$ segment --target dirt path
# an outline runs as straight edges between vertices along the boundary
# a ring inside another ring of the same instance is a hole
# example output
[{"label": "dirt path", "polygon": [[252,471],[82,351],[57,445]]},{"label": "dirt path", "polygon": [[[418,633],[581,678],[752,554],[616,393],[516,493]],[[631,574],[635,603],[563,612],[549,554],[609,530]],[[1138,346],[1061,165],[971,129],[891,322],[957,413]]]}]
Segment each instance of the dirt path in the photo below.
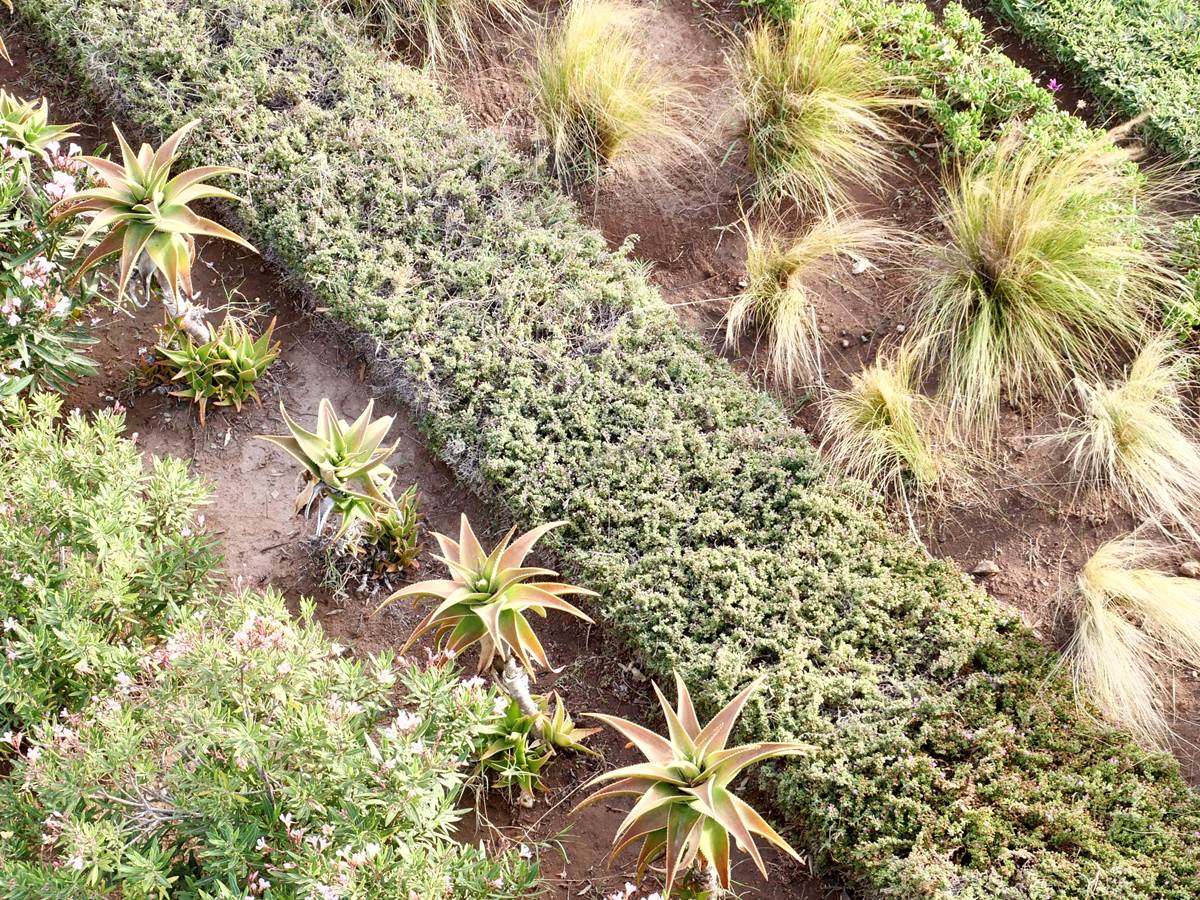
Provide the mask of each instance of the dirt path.
[{"label": "dirt path", "polygon": [[[213,500],[204,513],[207,530],[221,539],[229,585],[237,589],[274,585],[295,604],[302,595],[316,599],[318,616],[330,637],[362,655],[400,646],[419,617],[416,607],[398,605],[385,614],[372,616],[379,597],[333,598],[318,585],[304,540],[310,525],[293,514],[293,499],[300,484],[297,466],[254,435],[283,432],[279,400],[302,422],[313,420],[319,398],[328,396],[343,415],[356,415],[371,398],[377,398],[376,414],[396,416],[391,438],[401,442],[390,462],[401,485],[417,483],[428,529],[453,533],[461,511],[493,542],[509,527],[507,519],[463,488],[429,450],[406,410],[366,378],[366,366],[317,320],[307,318],[276,277],[255,256],[225,245],[204,246],[195,276],[202,297],[215,307],[233,290],[278,320],[276,335],[284,349],[261,386],[263,403],[240,411],[209,409],[206,428],[200,428],[194,407],[160,389],[136,388],[130,372],[153,349],[160,313],[153,308],[128,314],[97,309],[94,325],[100,342],[93,350],[101,371],[72,391],[66,403],[89,412],[121,401],[127,408],[127,429],[149,455],[171,454],[190,460],[192,470],[214,484]],[[600,771],[638,759],[607,731],[592,740],[601,757],[563,756],[549,768],[548,790],[531,810],[513,809],[496,794],[463,825],[465,839],[515,843],[553,842],[563,849],[542,857],[548,898],[602,898],[631,880],[635,854],[628,853],[610,868],[606,864],[608,842],[626,812],[626,804],[598,804],[572,817],[581,785]],[[576,714],[591,710],[635,718],[655,727],[663,725],[647,681],[616,642],[597,629],[550,619],[542,635],[551,659],[565,670],[539,679],[538,690],[558,689]],[[28,96],[49,96],[54,117],[78,119],[85,149],[106,138],[107,121],[56,78],[53,61],[33,52],[28,36],[6,23],[6,37],[16,65],[0,65],[0,87]],[[772,853],[769,885],[742,862],[734,869],[744,900],[810,900],[827,895],[805,868]],[[433,577],[436,567],[427,546],[418,577]],[[783,834],[802,847],[802,836],[785,827]]]}]

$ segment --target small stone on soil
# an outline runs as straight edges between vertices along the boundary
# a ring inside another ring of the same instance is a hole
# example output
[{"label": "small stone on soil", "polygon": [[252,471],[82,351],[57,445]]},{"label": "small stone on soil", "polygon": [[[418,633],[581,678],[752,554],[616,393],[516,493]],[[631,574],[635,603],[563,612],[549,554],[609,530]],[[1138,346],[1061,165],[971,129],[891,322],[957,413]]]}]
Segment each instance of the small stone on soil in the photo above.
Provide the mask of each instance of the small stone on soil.
[{"label": "small stone on soil", "polygon": [[1178,566],[1177,571],[1180,576],[1191,578],[1200,578],[1200,561],[1190,559],[1182,561]]},{"label": "small stone on soil", "polygon": [[999,573],[1001,568],[992,560],[985,559],[978,562],[972,570],[973,575],[981,577],[989,577]]}]

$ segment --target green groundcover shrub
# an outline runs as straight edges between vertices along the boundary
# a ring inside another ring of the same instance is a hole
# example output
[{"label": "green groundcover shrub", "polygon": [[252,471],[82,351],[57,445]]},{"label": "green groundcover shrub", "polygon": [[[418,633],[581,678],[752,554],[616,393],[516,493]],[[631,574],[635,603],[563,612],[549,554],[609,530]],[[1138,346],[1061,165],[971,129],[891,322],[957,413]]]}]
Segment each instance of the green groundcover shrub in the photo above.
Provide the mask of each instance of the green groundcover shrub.
[{"label": "green groundcover shrub", "polygon": [[1163,149],[1187,156],[1200,155],[1200,3],[1195,0],[990,0],[991,7],[1052,55],[1081,74],[1087,86],[1130,117],[1148,113],[1146,124],[1151,138]]},{"label": "green groundcover shrub", "polygon": [[155,139],[194,115],[204,121],[203,162],[243,165],[254,175],[236,186],[252,200],[237,211],[242,226],[379,365],[417,408],[434,446],[460,473],[526,523],[569,517],[553,547],[583,582],[605,594],[592,609],[621,632],[659,676],[678,667],[709,713],[758,672],[768,681],[744,717],[742,739],[808,740],[817,751],[773,767],[768,786],[789,834],[863,892],[908,898],[1193,898],[1200,893],[1200,805],[1169,756],[1145,753],[1079,711],[1047,652],[955,569],[892,535],[876,502],[862,487],[831,481],[809,443],[780,410],[680,328],[634,261],[613,253],[528,163],[446,105],[425,73],[385,61],[317,0],[24,0],[20,8],[82,80]]},{"label": "green groundcover shrub", "polygon": [[[12,900],[60,897],[285,898],[407,900],[414,898],[525,898],[535,894],[536,865],[513,851],[490,857],[482,848],[453,842],[457,802],[484,724],[494,717],[495,693],[459,683],[454,667],[425,669],[383,657],[364,662],[347,659],[313,622],[310,603],[295,621],[277,594],[243,596],[188,617],[163,643],[140,656],[137,676],[81,711],[46,721],[26,737],[22,759],[0,789],[0,894]],[[388,698],[399,680],[408,708],[397,709]]]},{"label": "green groundcover shrub", "polygon": [[[972,157],[990,148],[998,134],[1016,120],[1022,122],[1029,136],[1052,149],[1079,146],[1091,136],[1088,126],[1081,119],[1057,108],[1051,92],[1035,83],[1032,74],[989,41],[982,22],[957,3],[947,3],[938,16],[925,3],[888,0],[842,0],[841,7],[850,15],[863,43],[884,62],[892,73],[911,81],[915,90],[928,104],[924,111],[940,130],[948,152],[962,156]],[[791,0],[743,0],[742,5],[781,21],[794,14],[796,6]]]},{"label": "green groundcover shrub", "polygon": [[[208,488],[188,475],[185,463],[173,458],[158,459],[144,471],[139,448],[123,436],[123,415],[105,411],[89,421],[74,411],[61,425],[55,421],[62,399],[50,394],[37,394],[29,401],[6,400],[0,407],[0,723],[0,732],[23,728],[62,708],[74,709],[118,678],[135,673],[140,652],[162,635],[176,613],[206,593],[216,561],[207,539],[192,528],[195,508],[207,498]],[[12,748],[0,743],[0,762]]]}]

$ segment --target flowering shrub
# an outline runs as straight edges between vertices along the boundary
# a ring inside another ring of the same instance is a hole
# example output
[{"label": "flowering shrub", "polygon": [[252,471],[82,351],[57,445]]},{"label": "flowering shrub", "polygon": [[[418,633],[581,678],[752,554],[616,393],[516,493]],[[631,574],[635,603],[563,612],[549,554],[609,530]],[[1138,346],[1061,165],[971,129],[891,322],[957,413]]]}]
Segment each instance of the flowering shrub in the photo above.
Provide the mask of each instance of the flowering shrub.
[{"label": "flowering shrub", "polygon": [[78,144],[61,145],[59,139],[69,136],[62,126],[48,126],[46,106],[20,102],[0,91],[0,396],[10,396],[37,382],[58,389],[71,385],[77,377],[94,373],[94,368],[81,349],[95,342],[76,323],[84,307],[96,296],[95,279],[70,280],[75,268],[73,259],[82,245],[83,224],[76,221],[51,221],[49,212],[54,203],[72,196],[86,185],[87,177],[81,170]]},{"label": "flowering shrub", "polygon": [[[362,662],[346,659],[312,621],[312,604],[304,603],[296,621],[277,594],[241,596],[215,611],[198,611],[162,645],[140,654],[138,675],[118,693],[40,727],[26,740],[10,779],[0,785],[0,812],[9,830],[0,833],[0,893],[7,898],[105,896],[199,898],[524,898],[533,895],[537,868],[528,849],[489,856],[481,846],[458,845],[450,837],[458,816],[455,806],[482,728],[494,715],[495,693],[458,681],[453,667],[396,666],[388,656]],[[388,700],[398,680],[410,707],[397,711]]]},{"label": "flowering shrub", "polygon": [[[0,409],[0,732],[17,732],[62,707],[75,709],[103,686],[137,675],[139,655],[163,634],[174,612],[205,594],[215,560],[206,537],[193,533],[193,511],[207,496],[207,489],[188,475],[184,462],[170,458],[156,460],[147,473],[135,443],[122,437],[123,416],[107,411],[88,421],[75,411],[62,423],[55,422],[62,400],[44,392],[26,401],[10,397]],[[9,755],[17,738],[0,744],[0,761]]]}]

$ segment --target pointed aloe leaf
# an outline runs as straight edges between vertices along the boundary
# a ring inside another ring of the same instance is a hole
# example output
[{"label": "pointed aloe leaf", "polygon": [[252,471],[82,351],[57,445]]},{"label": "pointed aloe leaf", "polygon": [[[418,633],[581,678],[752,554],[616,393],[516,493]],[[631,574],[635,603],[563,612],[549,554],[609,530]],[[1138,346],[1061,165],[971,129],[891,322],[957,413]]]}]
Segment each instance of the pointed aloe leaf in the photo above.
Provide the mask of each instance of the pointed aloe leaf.
[{"label": "pointed aloe leaf", "polygon": [[753,682],[728,703],[701,731],[695,742],[707,753],[713,753],[724,749],[734,725],[750,696],[761,686],[763,680],[761,677]]},{"label": "pointed aloe leaf", "polygon": [[749,829],[734,803],[734,796],[722,787],[718,786],[711,780],[692,789],[701,802],[705,813],[718,823],[722,829],[733,835],[739,847],[751,857],[762,874],[767,878],[767,870]]},{"label": "pointed aloe leaf", "polygon": [[594,622],[591,618],[569,602],[540,589],[537,585],[525,584],[519,584],[508,590],[506,598],[510,605],[517,609],[538,608],[553,609],[564,612],[588,622]]},{"label": "pointed aloe leaf", "polygon": [[771,742],[745,745],[713,753],[707,759],[715,781],[722,786],[729,784],[740,772],[750,765],[767,759],[790,755],[797,755],[812,751],[816,749],[810,745],[794,742]]},{"label": "pointed aloe leaf", "polygon": [[168,169],[174,161],[178,153],[178,147],[191,131],[198,125],[200,120],[195,119],[182,126],[166,139],[155,154],[150,166],[161,169]]},{"label": "pointed aloe leaf", "polygon": [[676,671],[674,677],[677,693],[677,711],[678,717],[689,737],[694,740],[698,737],[701,730],[689,690],[682,676]]},{"label": "pointed aloe leaf", "polygon": [[518,567],[522,565],[525,558],[539,539],[550,531],[567,523],[560,520],[538,526],[524,533],[505,550],[500,561],[501,569]]},{"label": "pointed aloe leaf", "polygon": [[749,805],[733,794],[729,794],[732,802],[736,808],[740,818],[745,822],[750,831],[763,837],[778,848],[797,860],[801,860],[800,854],[795,850]]},{"label": "pointed aloe leaf", "polygon": [[667,739],[633,722],[619,717],[597,713],[588,713],[589,717],[599,720],[622,735],[642,752],[651,763],[668,764],[675,760],[674,748]]},{"label": "pointed aloe leaf", "polygon": [[460,517],[460,535],[459,539],[460,555],[460,565],[474,570],[478,570],[486,557],[465,513]]},{"label": "pointed aloe leaf", "polygon": [[670,742],[675,748],[676,756],[691,757],[695,752],[696,746],[691,735],[688,734],[686,729],[673,708],[656,683],[651,682],[653,689],[663,711],[668,728]]}]

